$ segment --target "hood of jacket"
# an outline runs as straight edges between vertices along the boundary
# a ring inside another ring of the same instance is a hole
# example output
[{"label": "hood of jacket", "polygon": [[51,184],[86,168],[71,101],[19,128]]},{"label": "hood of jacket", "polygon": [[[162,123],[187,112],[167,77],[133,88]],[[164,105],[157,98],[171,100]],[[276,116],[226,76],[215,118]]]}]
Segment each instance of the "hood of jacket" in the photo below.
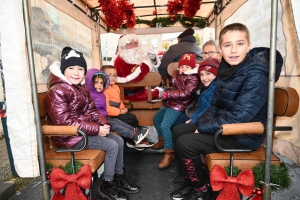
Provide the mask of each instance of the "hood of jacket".
[{"label": "hood of jacket", "polygon": [[[60,67],[60,63],[59,61],[55,61],[49,68],[51,73],[50,74],[48,78],[48,89],[52,87],[54,85],[58,83],[67,83],[71,85],[73,84],[68,80],[67,79],[61,72]],[[85,83],[85,79],[83,79],[80,84],[80,85],[84,85]]]},{"label": "hood of jacket", "polygon": [[[263,65],[267,67],[269,67],[270,49],[271,48],[263,47],[255,47],[249,51],[249,55]],[[280,52],[276,50],[276,61],[275,78],[275,82],[277,82],[280,76],[281,71],[283,64],[283,58]]]},{"label": "hood of jacket", "polygon": [[196,38],[192,35],[188,35],[190,36],[186,36],[180,39],[180,43],[183,42],[189,42],[196,43]]},{"label": "hood of jacket", "polygon": [[90,90],[92,93],[97,92],[93,84],[92,79],[94,75],[99,74],[103,75],[106,79],[106,84],[103,89],[104,90],[108,88],[106,87],[108,87],[110,83],[109,78],[104,72],[98,69],[92,68],[90,69],[88,69],[86,74],[85,77],[85,82],[87,86]]}]

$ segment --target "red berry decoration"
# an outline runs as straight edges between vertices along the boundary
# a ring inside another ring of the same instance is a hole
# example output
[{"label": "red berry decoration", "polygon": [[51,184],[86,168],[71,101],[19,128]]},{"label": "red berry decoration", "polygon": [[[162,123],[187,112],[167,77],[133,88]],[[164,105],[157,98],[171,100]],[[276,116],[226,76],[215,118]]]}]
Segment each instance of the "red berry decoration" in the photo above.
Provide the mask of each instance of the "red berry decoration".
[{"label": "red berry decoration", "polygon": [[174,22],[174,18],[170,18],[170,21],[173,22]]},{"label": "red berry decoration", "polygon": [[197,27],[198,25],[198,23],[194,23],[194,26]]},{"label": "red berry decoration", "polygon": [[153,12],[153,15],[156,15],[157,13],[157,11],[155,9]]},{"label": "red berry decoration", "polygon": [[262,191],[260,190],[255,193],[259,196],[262,196]]}]

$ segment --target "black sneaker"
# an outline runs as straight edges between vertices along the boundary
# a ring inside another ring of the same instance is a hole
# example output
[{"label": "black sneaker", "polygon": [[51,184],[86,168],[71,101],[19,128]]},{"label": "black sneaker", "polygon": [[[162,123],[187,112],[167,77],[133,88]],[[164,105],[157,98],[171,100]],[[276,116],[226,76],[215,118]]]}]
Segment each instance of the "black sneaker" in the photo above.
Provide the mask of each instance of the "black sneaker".
[{"label": "black sneaker", "polygon": [[110,200],[129,200],[129,197],[125,194],[123,192],[119,192],[118,190],[115,182],[104,181],[98,189],[98,195],[103,198]]},{"label": "black sneaker", "polygon": [[212,191],[210,187],[208,186],[207,185],[207,190],[208,191],[204,192],[197,190],[194,189],[190,192],[185,195],[184,196],[183,200],[211,200],[212,198]]},{"label": "black sneaker", "polygon": [[185,177],[182,173],[179,173],[172,179],[173,183],[180,185],[184,184],[185,182],[186,184]]},{"label": "black sneaker", "polygon": [[171,193],[170,194],[171,199],[176,200],[182,200],[184,197],[186,195],[194,190],[193,187],[192,187],[187,183],[184,184],[180,187]]},{"label": "black sneaker", "polygon": [[136,133],[133,135],[132,140],[133,140],[135,144],[139,144],[148,134],[150,130],[149,128],[137,128]]}]

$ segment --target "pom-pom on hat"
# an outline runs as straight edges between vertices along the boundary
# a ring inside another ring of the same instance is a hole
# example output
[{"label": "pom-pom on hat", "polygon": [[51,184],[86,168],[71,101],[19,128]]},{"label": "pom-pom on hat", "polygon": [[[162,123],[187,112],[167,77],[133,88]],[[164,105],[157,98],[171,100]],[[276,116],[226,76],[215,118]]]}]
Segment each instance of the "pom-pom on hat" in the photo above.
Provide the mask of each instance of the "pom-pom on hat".
[{"label": "pom-pom on hat", "polygon": [[196,58],[194,54],[187,53],[187,54],[182,55],[182,56],[178,64],[178,68],[183,65],[185,65],[190,66],[193,70],[196,66]]},{"label": "pom-pom on hat", "polygon": [[193,35],[194,34],[194,30],[191,28],[189,28],[187,29],[178,36],[177,38],[182,38],[186,36]]},{"label": "pom-pom on hat", "polygon": [[211,59],[205,60],[201,62],[199,67],[198,70],[198,74],[200,77],[200,73],[202,70],[206,70],[205,71],[213,73],[216,77],[217,75],[217,70],[219,66],[220,62],[218,59],[213,58]]},{"label": "pom-pom on hat", "polygon": [[69,66],[73,66],[77,65],[83,67],[85,71],[85,75],[87,71],[87,65],[82,53],[75,50],[70,47],[64,47],[61,54],[61,64],[60,69],[63,75],[65,70],[65,69],[69,67]]}]

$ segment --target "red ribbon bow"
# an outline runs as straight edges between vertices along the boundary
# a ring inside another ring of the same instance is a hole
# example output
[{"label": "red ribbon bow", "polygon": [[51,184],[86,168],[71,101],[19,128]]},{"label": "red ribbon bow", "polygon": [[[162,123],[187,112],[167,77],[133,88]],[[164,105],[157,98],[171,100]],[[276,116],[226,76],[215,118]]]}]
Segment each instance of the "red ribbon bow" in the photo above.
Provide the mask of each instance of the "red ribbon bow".
[{"label": "red ribbon bow", "polygon": [[215,165],[211,171],[210,174],[210,178],[211,184],[213,191],[217,191],[222,190],[217,199],[218,200],[240,200],[240,199],[237,188],[244,196],[250,197],[254,188],[254,178],[252,170],[245,170],[243,171],[236,177],[227,176],[225,171],[221,166],[217,165]]},{"label": "red ribbon bow", "polygon": [[[91,170],[89,165],[83,165],[77,174],[75,174],[67,175],[62,169],[56,168],[53,169],[50,178],[50,183],[52,187],[52,188],[55,193],[52,200],[85,200],[87,199],[85,195],[82,192],[81,188],[88,189],[90,188],[92,175]],[[61,189],[65,188],[66,186],[65,198],[60,192]]]}]

